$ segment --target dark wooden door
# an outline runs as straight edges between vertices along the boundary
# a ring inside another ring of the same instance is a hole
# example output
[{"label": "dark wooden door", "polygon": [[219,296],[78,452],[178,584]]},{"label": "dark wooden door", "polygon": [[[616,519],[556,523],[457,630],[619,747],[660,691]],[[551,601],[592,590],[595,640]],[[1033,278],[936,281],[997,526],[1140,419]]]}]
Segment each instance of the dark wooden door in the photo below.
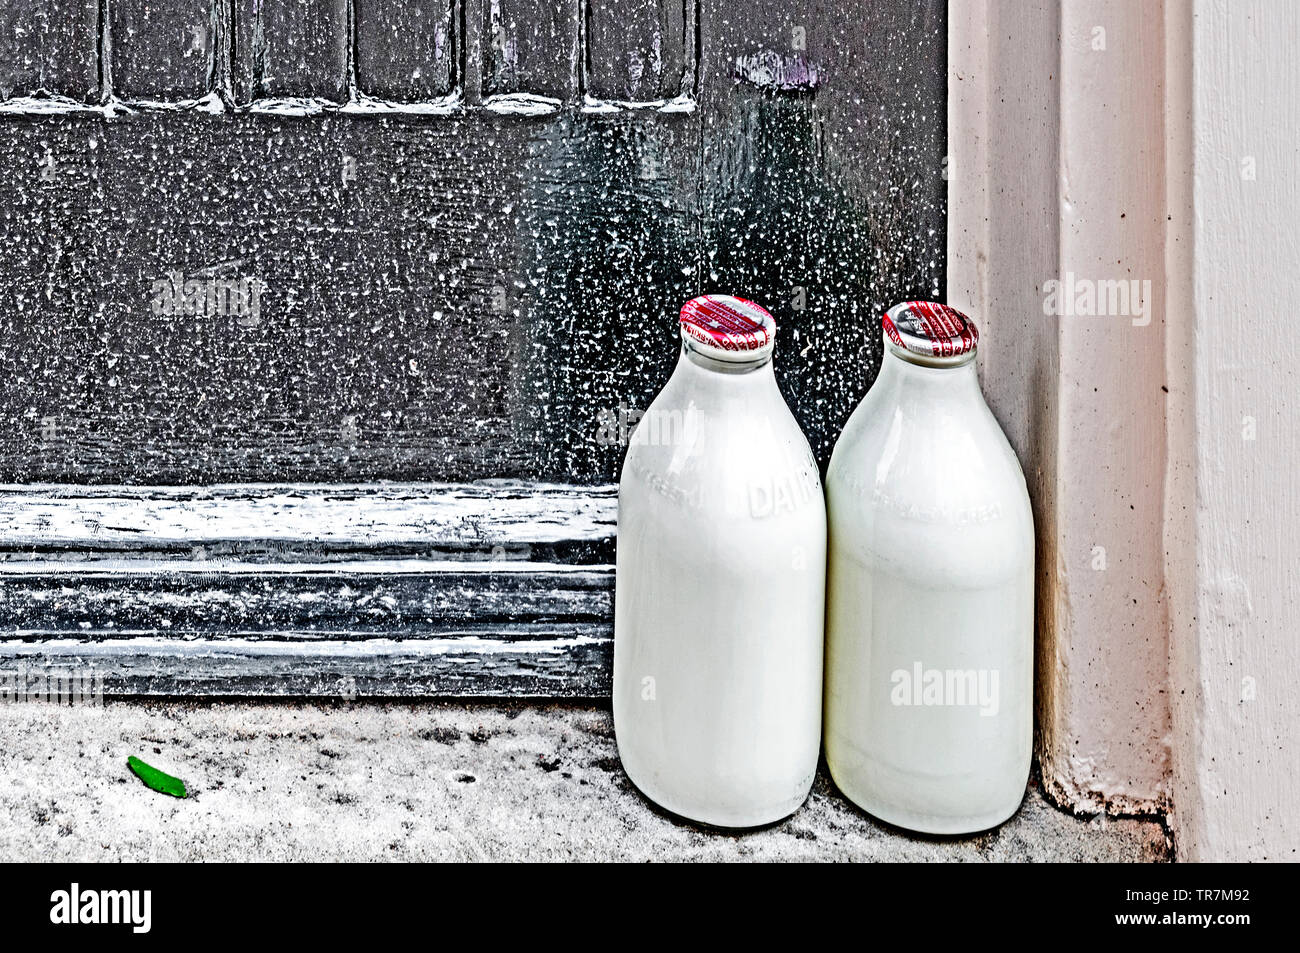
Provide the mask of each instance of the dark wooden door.
[{"label": "dark wooden door", "polygon": [[764,302],[778,319],[778,381],[822,462],[880,361],[878,314],[902,297],[939,297],[944,282],[946,19],[943,3],[781,3],[768,0],[0,0],[0,167],[9,192],[0,213],[0,482],[0,650],[37,666],[93,665],[117,692],[602,694],[607,688],[614,492],[628,425],[663,383],[676,356],[676,315],[682,300],[706,291],[734,292]]}]

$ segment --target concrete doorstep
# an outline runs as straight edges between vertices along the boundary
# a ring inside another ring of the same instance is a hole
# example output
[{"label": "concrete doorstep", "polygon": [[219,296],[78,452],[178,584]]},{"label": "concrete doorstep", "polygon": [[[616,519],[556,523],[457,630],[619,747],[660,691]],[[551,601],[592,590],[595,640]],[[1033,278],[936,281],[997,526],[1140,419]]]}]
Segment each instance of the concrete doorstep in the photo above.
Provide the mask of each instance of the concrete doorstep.
[{"label": "concrete doorstep", "polygon": [[[343,704],[112,702],[101,708],[22,704],[0,705],[0,861],[604,861],[608,860],[973,861],[1167,861],[1172,852],[1162,823],[1145,819],[1077,819],[1051,806],[1033,784],[1019,813],[999,830],[968,838],[921,838],[881,825],[848,803],[821,774],[806,805],[791,818],[768,828],[737,834],[706,830],[664,815],[638,794],[621,770],[607,709],[546,704]],[[180,800],[149,790],[126,767],[131,754],[187,782],[191,796]]]}]

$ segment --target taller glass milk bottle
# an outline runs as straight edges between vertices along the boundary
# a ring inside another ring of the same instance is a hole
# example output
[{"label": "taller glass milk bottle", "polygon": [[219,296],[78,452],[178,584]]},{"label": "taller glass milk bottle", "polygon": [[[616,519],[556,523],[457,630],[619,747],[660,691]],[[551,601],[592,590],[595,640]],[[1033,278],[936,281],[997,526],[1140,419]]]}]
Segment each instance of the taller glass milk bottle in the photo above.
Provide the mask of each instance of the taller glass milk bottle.
[{"label": "taller glass milk bottle", "polygon": [[840,791],[870,814],[898,826],[939,835],[975,832],[1001,823],[1016,811],[1024,794],[1031,757],[1034,572],[1033,522],[1023,474],[1012,449],[982,396],[974,364],[978,332],[969,318],[942,304],[915,301],[894,306],[883,318],[886,352],[879,375],[837,442],[827,474],[829,541],[825,723],[827,764]]},{"label": "taller glass milk bottle", "polygon": [[617,744],[626,772],[641,792],[660,805],[686,818],[718,826],[747,827],[773,822],[794,812],[806,798],[814,777],[820,748],[826,525],[819,471],[808,444],[779,392],[773,372],[775,321],[755,303],[726,295],[707,295],[688,302],[680,312],[682,347],[675,371],[633,432],[619,483],[613,701]]}]

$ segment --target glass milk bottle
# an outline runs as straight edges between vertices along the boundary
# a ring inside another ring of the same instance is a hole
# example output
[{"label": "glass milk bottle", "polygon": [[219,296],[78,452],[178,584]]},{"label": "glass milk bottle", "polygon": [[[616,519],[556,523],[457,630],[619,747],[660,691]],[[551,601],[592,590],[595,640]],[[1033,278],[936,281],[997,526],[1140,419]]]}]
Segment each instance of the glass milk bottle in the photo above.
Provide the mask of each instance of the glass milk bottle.
[{"label": "glass milk bottle", "polygon": [[688,302],[681,311],[682,350],[674,372],[632,433],[619,490],[613,700],[617,745],[627,775],[648,798],[675,814],[714,826],[747,827],[774,822],[794,812],[807,797],[816,771],[820,745],[826,530],[824,502],[816,462],[775,381],[772,361],[776,323],[768,312],[752,302],[725,295],[707,295]]},{"label": "glass milk bottle", "polygon": [[935,834],[969,833],[996,826],[1016,812],[1025,791],[1031,758],[1034,597],[1034,535],[1029,499],[1019,462],[981,394],[974,361],[978,333],[969,318],[941,304],[907,301],[884,315],[886,354],[876,382],[848,421],[834,451],[826,478],[829,534],[825,723],[827,764],[839,790],[868,813],[899,827]]}]

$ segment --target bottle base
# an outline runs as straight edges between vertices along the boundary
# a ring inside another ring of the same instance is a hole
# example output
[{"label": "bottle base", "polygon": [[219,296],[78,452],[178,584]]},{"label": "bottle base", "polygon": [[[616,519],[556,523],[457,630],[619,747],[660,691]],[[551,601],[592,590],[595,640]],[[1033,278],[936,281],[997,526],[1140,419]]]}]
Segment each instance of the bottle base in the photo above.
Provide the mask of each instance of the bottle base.
[{"label": "bottle base", "polygon": [[806,801],[811,791],[811,783],[802,794],[778,804],[761,806],[757,808],[731,809],[703,806],[666,794],[654,786],[646,783],[624,763],[624,771],[638,792],[657,808],[672,815],[676,819],[704,826],[729,830],[740,830],[766,827],[784,820],[794,814]]},{"label": "bottle base", "polygon": [[1006,822],[1018,812],[1024,800],[1024,787],[1014,801],[1005,802],[992,809],[970,814],[930,814],[913,811],[880,799],[861,789],[841,781],[833,767],[828,765],[832,779],[840,793],[849,801],[876,820],[905,830],[932,836],[968,836],[991,830]]}]

